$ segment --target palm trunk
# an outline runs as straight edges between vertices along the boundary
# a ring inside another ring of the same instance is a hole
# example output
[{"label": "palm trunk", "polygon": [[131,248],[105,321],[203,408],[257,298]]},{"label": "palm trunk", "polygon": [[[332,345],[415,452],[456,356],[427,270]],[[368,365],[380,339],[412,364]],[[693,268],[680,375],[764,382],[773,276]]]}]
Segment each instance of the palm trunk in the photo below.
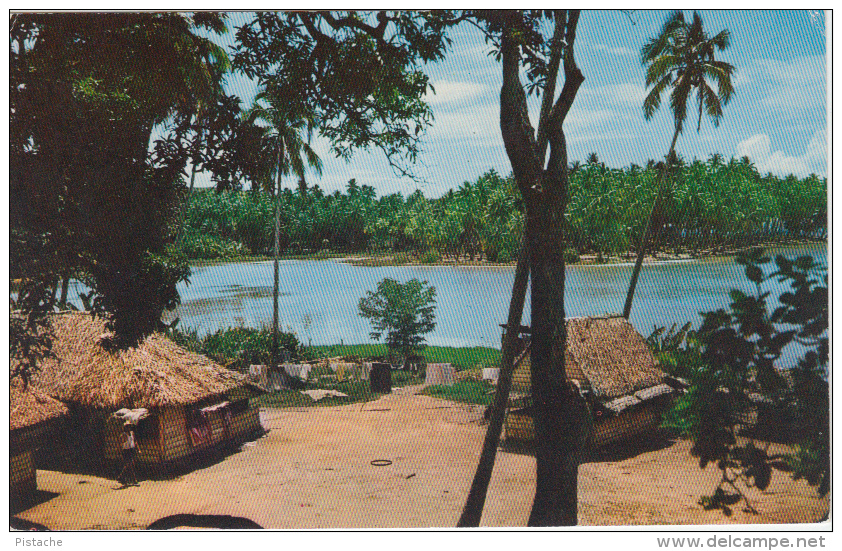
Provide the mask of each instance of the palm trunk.
[{"label": "palm trunk", "polygon": [[279,243],[280,219],[280,203],[281,169],[281,150],[279,146],[277,164],[277,190],[275,198],[275,220],[274,243],[274,277],[273,300],[273,323],[272,346],[272,363],[274,368],[278,365],[279,345]]},{"label": "palm trunk", "polygon": [[60,308],[66,308],[70,277],[68,273],[63,279],[61,289],[61,293],[59,301]]},{"label": "palm trunk", "polygon": [[675,147],[681,128],[681,124],[676,124],[674,135],[667,157],[667,162],[665,167],[658,176],[658,181],[656,187],[656,198],[650,211],[643,235],[638,249],[638,253],[629,288],[623,312],[623,317],[628,319],[630,316],[634,294],[650,234],[654,216],[657,211],[662,194],[662,189],[673,158]]},{"label": "palm trunk", "polygon": [[493,469],[511,386],[514,367],[515,348],[520,328],[529,274],[528,246],[525,234],[518,259],[508,317],[506,335],[503,345],[502,357],[497,389],[492,406],[490,419],[476,473],[464,508],[457,527],[478,527],[480,522]]}]

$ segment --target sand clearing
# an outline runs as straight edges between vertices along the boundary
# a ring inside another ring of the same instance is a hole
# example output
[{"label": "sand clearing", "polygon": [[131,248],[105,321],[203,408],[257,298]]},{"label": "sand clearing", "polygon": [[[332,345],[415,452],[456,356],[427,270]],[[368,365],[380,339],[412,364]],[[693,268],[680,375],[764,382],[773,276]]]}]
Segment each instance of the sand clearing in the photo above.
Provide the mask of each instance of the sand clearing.
[{"label": "sand clearing", "polygon": [[[485,433],[481,407],[462,405],[416,394],[418,387],[408,387],[373,402],[330,408],[266,409],[260,412],[267,435],[208,466],[171,479],[142,481],[140,486],[117,490],[115,481],[88,475],[38,471],[38,486],[45,501],[15,515],[20,519],[56,530],[140,529],[171,515],[226,515],[248,519],[263,527],[281,529],[411,527],[454,527],[469,489]],[[829,499],[820,499],[804,481],[793,482],[786,473],[776,472],[767,491],[748,490],[758,515],[747,513],[738,505],[729,518],[718,511],[704,511],[697,498],[712,491],[720,473],[712,465],[702,472],[688,452],[690,443],[655,440],[638,442],[636,447],[614,448],[589,460],[580,467],[579,522],[583,525],[643,525],[818,522],[827,515]],[[482,521],[483,526],[525,526],[534,491],[535,459],[531,453],[503,447],[499,451]],[[371,465],[374,460],[387,460],[385,466]]]}]

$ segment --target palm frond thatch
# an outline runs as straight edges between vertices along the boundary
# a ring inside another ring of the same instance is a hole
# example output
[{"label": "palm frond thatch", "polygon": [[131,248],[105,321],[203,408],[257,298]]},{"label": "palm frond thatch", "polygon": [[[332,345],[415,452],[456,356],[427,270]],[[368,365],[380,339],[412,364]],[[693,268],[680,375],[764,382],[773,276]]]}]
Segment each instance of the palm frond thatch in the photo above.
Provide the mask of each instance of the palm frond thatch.
[{"label": "palm frond thatch", "polygon": [[18,430],[57,418],[67,413],[67,407],[62,403],[30,385],[25,389],[20,381],[16,379],[10,383],[10,411],[10,430]]},{"label": "palm frond thatch", "polygon": [[602,401],[630,394],[662,383],[664,375],[646,344],[644,339],[624,317],[587,317],[585,318],[572,318],[567,321],[567,348],[566,361],[575,363],[586,377],[595,396]]},{"label": "palm frond thatch", "polygon": [[109,345],[109,336],[101,319],[94,319],[87,313],[69,313],[54,316],[53,323],[54,340],[53,349],[55,356],[44,361],[34,379],[37,387],[61,401],[91,407],[114,409],[120,408],[157,407],[169,405],[185,405],[247,385],[245,376],[223,368],[204,356],[184,350],[160,333],[151,334],[137,346],[126,349],[115,349]]}]

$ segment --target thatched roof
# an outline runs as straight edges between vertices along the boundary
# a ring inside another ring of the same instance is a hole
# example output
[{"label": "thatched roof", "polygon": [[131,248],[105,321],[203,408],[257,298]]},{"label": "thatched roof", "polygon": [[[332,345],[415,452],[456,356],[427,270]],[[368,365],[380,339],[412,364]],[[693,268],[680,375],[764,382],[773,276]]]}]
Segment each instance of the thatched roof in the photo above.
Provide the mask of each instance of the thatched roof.
[{"label": "thatched roof", "polygon": [[567,353],[566,357],[568,374],[575,370],[579,370],[583,373],[595,396],[601,400],[607,400],[626,395],[632,395],[639,391],[663,383],[665,373],[658,367],[657,362],[643,338],[624,317],[591,317],[589,318],[572,318],[567,321]]},{"label": "thatched roof", "polygon": [[15,379],[10,385],[10,430],[18,430],[60,417],[67,412],[67,407],[59,401],[54,399],[30,385],[24,390],[22,383]]},{"label": "thatched roof", "polygon": [[244,375],[223,368],[204,356],[186,351],[160,333],[152,334],[135,347],[116,351],[108,345],[108,335],[102,319],[93,319],[89,313],[68,313],[53,316],[53,330],[55,337],[52,350],[55,356],[43,361],[35,377],[38,387],[63,402],[110,409],[185,405],[222,393],[247,384]]}]

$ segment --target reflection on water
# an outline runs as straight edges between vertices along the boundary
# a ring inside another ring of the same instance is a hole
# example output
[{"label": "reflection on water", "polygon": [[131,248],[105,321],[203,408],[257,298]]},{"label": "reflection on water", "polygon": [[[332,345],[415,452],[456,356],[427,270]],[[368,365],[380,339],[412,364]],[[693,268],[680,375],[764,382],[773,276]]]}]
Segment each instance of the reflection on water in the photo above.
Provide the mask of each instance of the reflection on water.
[{"label": "reflection on water", "polygon": [[[436,329],[426,337],[429,344],[447,346],[500,346],[499,323],[505,323],[515,267],[400,266],[384,267],[362,267],[327,261],[288,261],[281,263],[279,308],[282,325],[312,339],[313,344],[356,343],[370,342],[370,324],[358,316],[358,300],[387,276],[404,282],[413,278],[426,280],[437,288]],[[745,278],[743,268],[727,258],[686,262],[674,262],[643,266],[630,321],[646,337],[654,327],[693,321],[696,326],[701,322],[699,312],[728,307],[732,287],[754,294],[754,285]],[[229,326],[261,327],[271,323],[273,268],[271,261],[194,267],[190,285],[179,285],[183,303],[175,312],[166,314],[166,322],[178,316],[181,328],[196,328],[201,335]],[[622,310],[632,269],[629,265],[570,266],[567,271],[566,308],[568,317],[617,313]],[[827,247],[824,243],[771,248],[768,253],[790,256],[811,254],[821,263],[827,263]],[[776,281],[767,285],[772,296],[777,297],[782,290]],[[529,323],[528,299],[523,323]]]}]

